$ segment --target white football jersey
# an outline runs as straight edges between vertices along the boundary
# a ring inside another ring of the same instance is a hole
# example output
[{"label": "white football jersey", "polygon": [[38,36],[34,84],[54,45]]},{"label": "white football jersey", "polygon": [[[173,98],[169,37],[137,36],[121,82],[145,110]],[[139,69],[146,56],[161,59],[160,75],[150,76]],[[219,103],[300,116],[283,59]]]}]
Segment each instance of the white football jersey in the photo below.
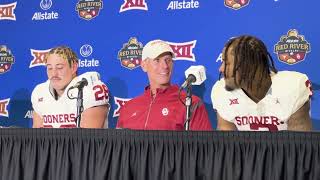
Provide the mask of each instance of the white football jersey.
[{"label": "white football jersey", "polygon": [[[34,111],[38,114],[43,117],[43,124],[45,128],[69,128],[76,127],[77,109],[77,104],[78,88],[71,89],[68,93],[68,89],[73,86],[83,78],[86,78],[89,84],[83,88],[83,111],[91,107],[103,105],[107,105],[109,100],[109,91],[107,86],[101,81],[98,72],[88,72],[76,77],[70,82],[62,96],[56,100],[50,90],[50,81],[48,80],[45,82],[36,86],[32,93],[31,99]],[[106,128],[108,124],[106,117],[105,126]],[[75,99],[69,99],[69,97],[73,98]]]},{"label": "white football jersey", "polygon": [[225,88],[225,83],[224,78],[216,82],[212,89],[211,96],[213,107],[222,118],[235,124],[238,130],[251,131],[270,131],[287,130],[287,122],[290,116],[305,104],[309,99],[312,94],[311,88],[311,84],[306,75],[301,73],[289,71],[282,71],[271,76],[272,80],[272,85],[264,98],[257,103],[253,101],[246,95],[242,89],[238,89],[231,91],[227,91]]}]

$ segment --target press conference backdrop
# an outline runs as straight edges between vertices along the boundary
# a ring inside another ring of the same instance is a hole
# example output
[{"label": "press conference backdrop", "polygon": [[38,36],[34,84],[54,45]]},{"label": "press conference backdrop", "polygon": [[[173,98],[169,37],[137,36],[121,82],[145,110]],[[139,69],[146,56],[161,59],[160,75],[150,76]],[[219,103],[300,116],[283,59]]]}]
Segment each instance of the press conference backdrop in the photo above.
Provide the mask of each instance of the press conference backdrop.
[{"label": "press conference backdrop", "polygon": [[[111,109],[109,116],[109,127],[115,127],[119,113],[119,108],[128,100],[142,93],[148,82],[147,77],[140,67],[142,47],[149,41],[155,39],[160,39],[168,41],[174,50],[176,57],[172,79],[172,83],[181,84],[184,80],[184,72],[190,65],[205,65],[207,72],[207,80],[200,86],[193,88],[193,93],[201,97],[205,103],[214,127],[216,127],[216,119],[212,106],[210,96],[212,86],[218,79],[218,69],[221,64],[221,52],[225,42],[232,37],[244,34],[254,35],[262,39],[266,44],[275,61],[276,67],[280,70],[291,70],[306,73],[312,82],[313,93],[311,110],[314,129],[320,130],[320,101],[319,97],[320,81],[319,71],[320,43],[318,14],[320,2],[315,0],[304,1],[292,0],[181,0],[174,1],[164,0],[122,0],[114,1],[92,0],[71,0],[67,1],[43,0],[24,1],[20,0],[0,0],[0,126],[32,127],[32,107],[30,99],[31,93],[34,87],[47,79],[45,66],[43,60],[45,54],[49,49],[58,45],[68,45],[76,52],[79,58],[79,73],[90,71],[96,71],[100,73],[102,80],[109,86]],[[290,91],[284,84],[283,91]]]}]

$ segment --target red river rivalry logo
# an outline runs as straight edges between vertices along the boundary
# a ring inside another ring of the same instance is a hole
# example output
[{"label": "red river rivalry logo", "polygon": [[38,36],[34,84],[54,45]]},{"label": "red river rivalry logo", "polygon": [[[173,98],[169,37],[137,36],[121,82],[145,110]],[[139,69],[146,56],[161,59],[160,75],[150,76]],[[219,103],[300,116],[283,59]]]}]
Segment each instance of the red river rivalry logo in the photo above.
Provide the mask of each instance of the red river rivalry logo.
[{"label": "red river rivalry logo", "polygon": [[143,46],[141,42],[138,42],[137,38],[135,37],[131,37],[128,42],[128,43],[123,44],[123,45],[122,49],[118,52],[118,58],[121,62],[121,64],[122,66],[131,70],[137,67],[139,67],[142,59],[142,52]]},{"label": "red river rivalry logo", "polygon": [[280,40],[274,47],[274,52],[278,55],[278,59],[282,62],[291,65],[298,63],[304,60],[307,53],[311,52],[311,47],[310,45],[305,39],[303,35],[299,35],[297,30],[293,29],[292,29],[288,31],[287,35],[281,36]]},{"label": "red river rivalry logo", "polygon": [[79,0],[79,1],[76,6],[76,9],[74,10],[78,11],[78,13],[79,17],[84,19],[86,20],[90,20],[94,18],[99,15],[100,10],[103,8],[103,4],[102,0]]},{"label": "red river rivalry logo", "polygon": [[14,11],[16,7],[17,2],[13,2],[15,3],[0,5],[0,20],[14,20],[15,22],[16,18]]},{"label": "red river rivalry logo", "polygon": [[15,60],[14,61],[14,56],[12,54],[11,50],[9,49],[4,45],[0,45],[0,74],[2,74],[8,72],[11,68],[12,64],[14,64]]},{"label": "red river rivalry logo", "polygon": [[40,50],[30,49],[31,53],[31,54],[33,57],[33,58],[30,63],[29,68],[35,67],[38,66],[44,66],[45,64],[44,59],[46,55],[50,50],[51,49],[44,50]]},{"label": "red river rivalry logo", "polygon": [[121,6],[119,11],[120,13],[125,11],[132,10],[148,10],[147,3],[146,4],[145,0],[124,0],[124,2]]},{"label": "red river rivalry logo", "polygon": [[8,117],[9,115],[9,113],[7,109],[7,105],[9,104],[10,98],[7,99],[1,100],[0,101],[0,116]]},{"label": "red river rivalry logo", "polygon": [[232,9],[237,10],[248,5],[250,0],[224,0],[224,2],[225,6]]},{"label": "red river rivalry logo", "polygon": [[130,98],[124,98],[114,97],[114,101],[117,106],[117,108],[118,109],[114,110],[113,117],[118,117],[120,115],[120,111],[121,107],[122,107],[130,100],[132,99]]}]

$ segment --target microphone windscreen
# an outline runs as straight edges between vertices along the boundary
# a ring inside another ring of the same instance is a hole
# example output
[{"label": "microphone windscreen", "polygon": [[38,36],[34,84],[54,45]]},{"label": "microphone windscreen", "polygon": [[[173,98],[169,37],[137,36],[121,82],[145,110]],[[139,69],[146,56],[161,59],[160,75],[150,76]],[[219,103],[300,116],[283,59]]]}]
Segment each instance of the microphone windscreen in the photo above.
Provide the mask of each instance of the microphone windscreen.
[{"label": "microphone windscreen", "polygon": [[196,66],[191,66],[185,71],[185,75],[187,79],[190,74],[191,74],[195,76],[196,77],[196,81],[191,84],[194,85],[199,85],[203,83],[206,79],[205,67],[202,65],[198,65]]}]

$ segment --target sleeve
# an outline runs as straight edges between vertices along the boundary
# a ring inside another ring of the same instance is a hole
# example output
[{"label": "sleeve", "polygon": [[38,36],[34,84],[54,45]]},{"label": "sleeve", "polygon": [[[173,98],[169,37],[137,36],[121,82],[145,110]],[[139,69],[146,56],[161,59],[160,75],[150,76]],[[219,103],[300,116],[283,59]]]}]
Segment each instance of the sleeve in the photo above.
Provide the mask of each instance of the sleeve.
[{"label": "sleeve", "polygon": [[192,117],[190,121],[190,128],[191,130],[208,131],[213,130],[212,126],[209,119],[208,114],[205,107],[204,103],[197,97],[195,99],[195,103],[193,104],[192,111]]},{"label": "sleeve", "polygon": [[222,84],[222,82],[218,81],[214,84],[214,85],[211,92],[211,98],[213,109],[217,110],[220,109],[221,109],[221,105],[220,101],[221,101],[219,98],[219,94],[220,94],[219,92],[221,88]]},{"label": "sleeve", "polygon": [[83,102],[84,110],[93,107],[98,106],[105,105],[109,104],[109,90],[107,86],[101,81],[100,80],[91,85],[84,87],[83,94]]},{"label": "sleeve", "polygon": [[294,85],[295,89],[289,97],[289,98],[291,101],[289,104],[291,105],[290,110],[291,108],[291,112],[289,113],[293,114],[298,110],[309,100],[312,95],[312,88],[311,82],[305,74],[300,74],[298,80],[297,79],[296,85]]},{"label": "sleeve", "polygon": [[39,101],[39,97],[38,99],[39,95],[37,95],[41,92],[39,92],[39,88],[40,87],[36,86],[33,91],[31,95],[31,100],[33,109],[37,114],[42,115],[40,111],[39,103],[38,103]]},{"label": "sleeve", "polygon": [[229,105],[225,103],[228,101],[226,101],[228,94],[225,89],[224,86],[224,81],[222,80],[218,81],[214,84],[214,85],[211,92],[211,98],[213,109],[215,109],[223,119],[228,121],[232,123],[234,122],[234,118],[235,116],[233,111]]},{"label": "sleeve", "polygon": [[124,128],[124,121],[125,121],[127,117],[126,118],[126,113],[125,111],[127,104],[125,105],[120,108],[118,120],[116,126],[117,129],[120,129]]},{"label": "sleeve", "polygon": [[[137,108],[136,101],[137,103],[137,98],[134,98],[130,99],[126,99],[128,100],[124,105],[120,107],[118,120],[117,123],[116,128],[121,129],[127,128],[131,128],[131,125],[129,125],[129,121],[133,119],[133,120],[136,119],[131,117],[132,113],[132,110],[136,111],[134,110]],[[130,114],[130,118],[129,116]]]}]

